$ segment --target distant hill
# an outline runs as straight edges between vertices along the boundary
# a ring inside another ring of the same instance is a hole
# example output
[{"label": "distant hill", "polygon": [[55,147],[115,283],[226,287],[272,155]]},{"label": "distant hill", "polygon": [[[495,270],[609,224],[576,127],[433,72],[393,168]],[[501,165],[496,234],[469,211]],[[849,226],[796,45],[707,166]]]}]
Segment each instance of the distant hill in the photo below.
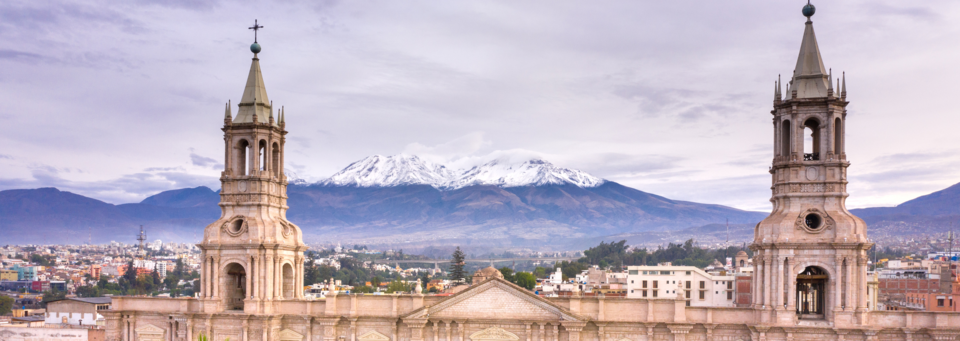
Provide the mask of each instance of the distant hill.
[{"label": "distant hill", "polygon": [[[397,245],[463,245],[500,247],[517,246],[568,248],[593,245],[600,240],[627,239],[633,244],[657,245],[693,238],[705,242],[751,239],[753,226],[768,214],[740,210],[724,206],[675,200],[631,188],[578,171],[561,168],[542,160],[528,160],[514,163],[495,161],[465,170],[450,170],[410,156],[379,157],[375,156],[353,163],[331,179],[312,184],[297,182],[288,187],[288,219],[302,227],[307,242],[328,242],[337,241]],[[117,241],[132,241],[139,225],[145,225],[150,240],[199,242],[204,227],[220,216],[219,193],[204,186],[161,192],[138,203],[116,205],[51,188],[0,191],[0,232],[4,243],[71,243]],[[871,238],[943,231],[960,219],[960,189],[958,185],[914,199],[894,207],[856,209],[851,211],[869,222]],[[729,233],[724,223],[727,219],[730,224]]]}]

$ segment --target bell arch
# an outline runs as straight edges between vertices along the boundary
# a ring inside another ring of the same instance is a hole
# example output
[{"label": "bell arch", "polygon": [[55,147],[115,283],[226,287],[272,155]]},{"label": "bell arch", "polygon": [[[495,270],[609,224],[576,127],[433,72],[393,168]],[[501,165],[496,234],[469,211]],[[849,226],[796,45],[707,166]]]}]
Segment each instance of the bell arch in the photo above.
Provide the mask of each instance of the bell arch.
[{"label": "bell arch", "polygon": [[219,280],[222,287],[224,310],[244,310],[244,300],[246,296],[246,288],[247,280],[245,267],[241,264],[237,262],[230,262],[223,267],[223,275]]},{"label": "bell arch", "polygon": [[290,299],[295,298],[295,294],[294,271],[293,266],[289,263],[284,263],[282,267],[282,297],[286,299]]},{"label": "bell arch", "polygon": [[798,319],[811,319],[816,320],[825,319],[826,307],[828,303],[829,291],[828,285],[830,277],[826,269],[814,265],[804,267],[803,271],[797,274],[795,283],[796,303],[796,313]]}]

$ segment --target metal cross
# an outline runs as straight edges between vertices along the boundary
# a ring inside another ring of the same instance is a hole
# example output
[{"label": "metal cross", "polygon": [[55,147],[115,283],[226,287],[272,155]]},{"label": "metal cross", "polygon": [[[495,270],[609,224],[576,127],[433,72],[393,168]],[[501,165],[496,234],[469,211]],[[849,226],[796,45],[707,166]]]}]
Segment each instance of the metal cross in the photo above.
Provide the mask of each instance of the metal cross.
[{"label": "metal cross", "polygon": [[250,29],[254,30],[255,34],[255,43],[257,43],[257,31],[262,28],[264,28],[264,26],[261,26],[257,24],[257,20],[255,18],[255,25],[252,27],[247,28]]}]

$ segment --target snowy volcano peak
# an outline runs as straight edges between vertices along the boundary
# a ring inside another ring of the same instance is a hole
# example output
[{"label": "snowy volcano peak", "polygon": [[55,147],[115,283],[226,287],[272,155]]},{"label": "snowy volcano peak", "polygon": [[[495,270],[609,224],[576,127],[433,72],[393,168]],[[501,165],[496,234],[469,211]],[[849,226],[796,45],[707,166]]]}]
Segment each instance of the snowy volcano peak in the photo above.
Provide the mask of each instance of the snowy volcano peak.
[{"label": "snowy volcano peak", "polygon": [[541,159],[531,159],[519,163],[501,159],[493,160],[481,165],[464,170],[452,171],[444,166],[432,163],[416,156],[403,154],[387,157],[375,155],[356,161],[319,184],[332,186],[387,187],[406,185],[429,185],[439,189],[450,190],[479,185],[490,185],[502,187],[515,187],[571,184],[577,186],[587,188],[600,186],[604,180],[581,171],[557,167],[551,163]]},{"label": "snowy volcano peak", "polygon": [[375,187],[390,187],[404,185],[430,185],[435,187],[453,177],[454,173],[443,166],[432,163],[413,155],[404,155],[386,156],[377,155],[370,156],[349,165],[329,178],[320,182],[320,184],[338,186]]},{"label": "snowy volcano peak", "polygon": [[453,189],[477,185],[494,185],[502,187],[539,186],[570,184],[585,188],[596,187],[602,184],[604,180],[581,171],[557,167],[547,161],[540,159],[531,159],[518,164],[506,162],[502,160],[494,160],[464,171],[454,180],[447,184],[447,187]]}]

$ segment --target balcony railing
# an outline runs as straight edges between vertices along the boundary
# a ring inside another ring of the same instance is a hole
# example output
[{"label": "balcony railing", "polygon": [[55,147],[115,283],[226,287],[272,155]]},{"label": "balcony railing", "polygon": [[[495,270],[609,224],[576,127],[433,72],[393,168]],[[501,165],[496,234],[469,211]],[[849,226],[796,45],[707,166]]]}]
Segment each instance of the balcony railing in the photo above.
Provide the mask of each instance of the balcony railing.
[{"label": "balcony railing", "polygon": [[820,160],[820,156],[819,153],[804,153],[804,161],[815,161]]}]

